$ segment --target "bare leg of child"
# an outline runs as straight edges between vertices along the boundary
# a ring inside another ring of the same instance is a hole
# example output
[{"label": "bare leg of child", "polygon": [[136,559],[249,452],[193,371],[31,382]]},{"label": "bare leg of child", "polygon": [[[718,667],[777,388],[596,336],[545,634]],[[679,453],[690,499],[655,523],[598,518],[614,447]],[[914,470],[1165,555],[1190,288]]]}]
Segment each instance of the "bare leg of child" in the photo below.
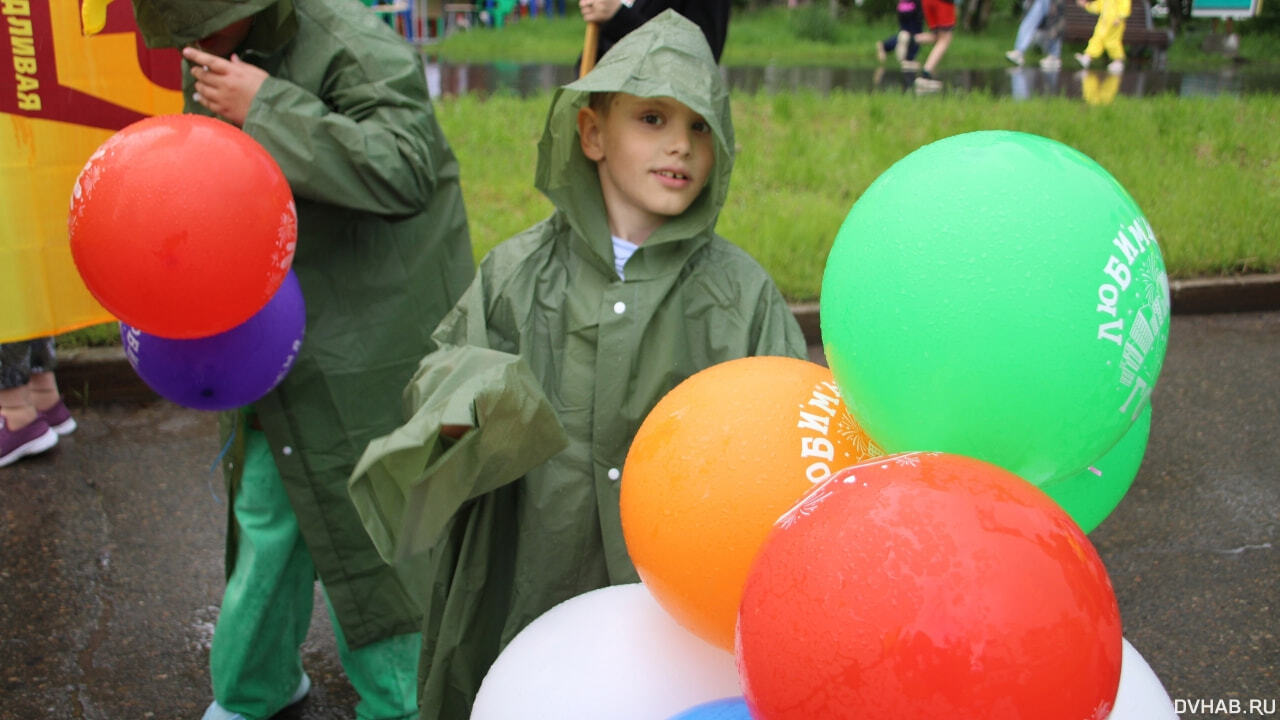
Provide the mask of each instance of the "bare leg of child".
[{"label": "bare leg of child", "polygon": [[59,402],[60,398],[54,373],[50,371],[44,372],[32,372],[29,386],[31,397],[31,403],[37,411],[46,411]]},{"label": "bare leg of child", "polygon": [[949,30],[936,32],[936,41],[925,62],[924,68],[927,73],[932,74],[946,52],[951,42],[953,36],[953,32]]},{"label": "bare leg of child", "polygon": [[30,384],[0,390],[0,413],[3,417],[5,426],[12,430],[18,430],[24,428],[35,420],[37,416],[37,411],[31,400]]}]

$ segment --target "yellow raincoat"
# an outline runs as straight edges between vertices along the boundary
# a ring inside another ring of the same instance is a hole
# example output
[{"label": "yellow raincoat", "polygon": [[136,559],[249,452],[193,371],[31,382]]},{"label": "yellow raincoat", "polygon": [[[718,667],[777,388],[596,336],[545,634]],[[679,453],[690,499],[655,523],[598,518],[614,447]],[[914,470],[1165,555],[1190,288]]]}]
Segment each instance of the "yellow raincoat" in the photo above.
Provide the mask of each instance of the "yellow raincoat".
[{"label": "yellow raincoat", "polygon": [[1084,53],[1092,58],[1099,58],[1105,50],[1113,60],[1124,60],[1125,54],[1122,41],[1125,22],[1131,11],[1131,0],[1093,0],[1084,6],[1088,12],[1100,15]]}]

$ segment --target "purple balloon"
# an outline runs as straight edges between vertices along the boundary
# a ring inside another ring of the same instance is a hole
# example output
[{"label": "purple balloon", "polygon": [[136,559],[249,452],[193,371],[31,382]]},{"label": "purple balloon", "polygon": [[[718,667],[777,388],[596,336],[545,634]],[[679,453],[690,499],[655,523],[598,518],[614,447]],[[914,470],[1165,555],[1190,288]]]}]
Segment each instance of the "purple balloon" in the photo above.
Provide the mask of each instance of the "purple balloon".
[{"label": "purple balloon", "polygon": [[305,328],[305,306],[296,274],[290,270],[280,287],[268,303],[245,322],[222,333],[195,339],[170,339],[149,334],[121,323],[121,335],[128,360],[141,379],[161,396],[182,406],[202,410],[226,410],[250,404],[274,388],[288,373],[301,346]]}]

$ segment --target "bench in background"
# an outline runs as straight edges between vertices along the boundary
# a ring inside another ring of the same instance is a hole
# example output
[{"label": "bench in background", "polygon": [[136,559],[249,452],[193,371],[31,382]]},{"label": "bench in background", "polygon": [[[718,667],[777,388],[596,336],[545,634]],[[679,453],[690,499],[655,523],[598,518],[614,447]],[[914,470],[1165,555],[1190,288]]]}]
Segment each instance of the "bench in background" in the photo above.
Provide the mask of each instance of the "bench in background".
[{"label": "bench in background", "polygon": [[[1127,55],[1132,50],[1147,48],[1151,49],[1155,67],[1163,67],[1166,52],[1172,42],[1173,32],[1167,28],[1153,26],[1148,0],[1132,0],[1131,13],[1126,22],[1123,40]],[[1086,41],[1092,36],[1098,17],[1080,8],[1070,0],[1066,0],[1067,4],[1065,15],[1064,42],[1079,42]]]}]

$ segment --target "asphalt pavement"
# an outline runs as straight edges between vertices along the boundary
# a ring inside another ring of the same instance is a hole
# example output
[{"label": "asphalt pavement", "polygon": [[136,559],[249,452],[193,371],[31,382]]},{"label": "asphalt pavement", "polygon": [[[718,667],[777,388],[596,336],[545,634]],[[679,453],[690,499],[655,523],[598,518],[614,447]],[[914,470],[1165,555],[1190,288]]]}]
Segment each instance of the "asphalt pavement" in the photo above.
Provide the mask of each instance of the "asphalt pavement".
[{"label": "asphalt pavement", "polygon": [[[218,449],[214,416],[157,400],[120,371],[118,359],[65,359],[59,378],[81,428],[52,451],[0,471],[0,720],[69,719],[197,718],[211,699],[207,673],[208,648],[221,594],[225,497],[214,464]],[[1173,319],[1163,372],[1153,394],[1153,419],[1146,457],[1131,492],[1091,537],[1106,564],[1119,600],[1126,637],[1143,655],[1188,719],[1280,717],[1278,616],[1280,557],[1280,311],[1190,314],[1185,302]],[[278,717],[288,720],[352,718],[355,698],[341,671],[323,603],[318,602],[303,661],[315,684],[309,698]]]}]

